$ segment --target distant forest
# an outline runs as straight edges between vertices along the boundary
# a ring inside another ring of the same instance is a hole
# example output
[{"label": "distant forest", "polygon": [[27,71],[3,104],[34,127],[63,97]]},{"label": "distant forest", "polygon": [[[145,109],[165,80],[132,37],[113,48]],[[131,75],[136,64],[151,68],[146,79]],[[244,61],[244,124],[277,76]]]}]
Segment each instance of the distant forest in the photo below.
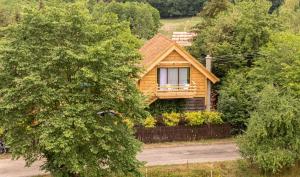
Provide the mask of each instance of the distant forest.
[{"label": "distant forest", "polygon": [[[117,0],[121,2],[128,1],[130,1],[147,2],[160,11],[161,18],[187,17],[190,16],[194,16],[198,14],[201,10],[204,7],[205,3],[214,1],[216,0]],[[269,10],[269,13],[273,13],[283,2],[285,0],[267,0],[272,2],[272,5]],[[233,3],[235,3],[244,0],[227,0]],[[94,1],[98,1],[96,0],[91,0]]]}]

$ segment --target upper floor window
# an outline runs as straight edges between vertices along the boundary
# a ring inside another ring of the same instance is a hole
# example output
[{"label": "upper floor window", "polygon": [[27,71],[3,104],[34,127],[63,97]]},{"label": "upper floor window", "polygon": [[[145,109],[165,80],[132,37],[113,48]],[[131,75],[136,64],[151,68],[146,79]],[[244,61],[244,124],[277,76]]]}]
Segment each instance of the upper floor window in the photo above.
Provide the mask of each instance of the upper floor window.
[{"label": "upper floor window", "polygon": [[190,68],[184,67],[176,68],[158,68],[157,73],[157,81],[159,85],[160,86],[164,86],[168,85],[175,86],[184,86],[190,84]]}]

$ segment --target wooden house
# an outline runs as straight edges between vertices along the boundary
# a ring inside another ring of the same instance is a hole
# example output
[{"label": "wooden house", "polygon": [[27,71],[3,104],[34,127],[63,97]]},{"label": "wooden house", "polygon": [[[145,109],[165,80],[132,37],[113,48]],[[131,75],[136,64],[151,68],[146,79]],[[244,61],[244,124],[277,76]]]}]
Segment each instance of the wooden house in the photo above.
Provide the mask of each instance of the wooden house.
[{"label": "wooden house", "polygon": [[143,57],[142,64],[144,68],[144,72],[141,77],[138,84],[139,89],[149,98],[149,104],[159,99],[184,99],[190,106],[191,110],[201,110],[205,109],[210,101],[210,82],[215,83],[219,81],[219,79],[191,55],[182,47],[174,41],[160,34],[158,34],[146,43],[140,50]]}]

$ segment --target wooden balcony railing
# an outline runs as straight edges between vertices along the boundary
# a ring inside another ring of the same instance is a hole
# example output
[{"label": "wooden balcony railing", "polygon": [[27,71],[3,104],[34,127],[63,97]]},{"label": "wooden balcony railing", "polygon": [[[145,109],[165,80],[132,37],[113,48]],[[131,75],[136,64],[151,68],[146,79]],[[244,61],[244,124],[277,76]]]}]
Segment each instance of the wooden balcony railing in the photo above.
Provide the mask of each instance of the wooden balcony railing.
[{"label": "wooden balcony railing", "polygon": [[196,83],[192,81],[191,84],[177,85],[157,85],[157,89],[156,94],[157,97],[162,99],[175,98],[192,98],[195,96],[197,89]]}]

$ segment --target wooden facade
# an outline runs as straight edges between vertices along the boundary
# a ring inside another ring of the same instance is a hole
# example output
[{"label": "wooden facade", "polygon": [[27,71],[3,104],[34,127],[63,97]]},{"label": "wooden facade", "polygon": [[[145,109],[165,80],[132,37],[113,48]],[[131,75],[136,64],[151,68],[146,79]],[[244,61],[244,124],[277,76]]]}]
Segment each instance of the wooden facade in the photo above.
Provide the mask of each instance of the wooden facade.
[{"label": "wooden facade", "polygon": [[[149,104],[158,99],[181,99],[204,98],[206,103],[207,87],[207,82],[217,83],[220,80],[210,72],[200,63],[181,47],[173,41],[159,34],[145,44],[140,51],[143,57],[142,63],[145,70],[138,83],[139,88],[145,95],[149,97]],[[165,77],[166,74],[167,79],[163,79],[164,85],[160,79]],[[178,83],[174,84],[174,78],[178,79]],[[172,84],[164,83],[171,79]],[[169,74],[173,72],[178,74],[178,76]],[[160,73],[164,73],[163,77]],[[159,71],[164,69],[164,72]],[[168,73],[170,69],[172,72]]]}]

